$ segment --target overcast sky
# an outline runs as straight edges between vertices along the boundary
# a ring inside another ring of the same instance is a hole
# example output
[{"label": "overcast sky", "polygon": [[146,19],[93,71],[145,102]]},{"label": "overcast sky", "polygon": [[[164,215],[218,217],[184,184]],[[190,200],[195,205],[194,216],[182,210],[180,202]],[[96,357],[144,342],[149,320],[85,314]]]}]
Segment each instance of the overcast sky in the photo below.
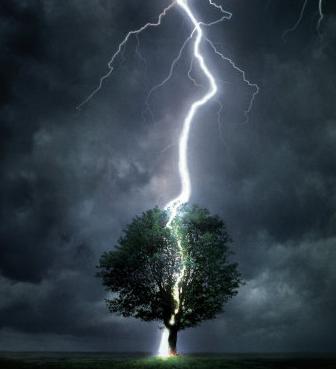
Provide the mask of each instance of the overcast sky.
[{"label": "overcast sky", "polygon": [[[75,107],[96,87],[109,59],[128,30],[140,27],[149,20],[153,22],[169,0],[67,0],[1,0],[0,7],[0,141],[1,168],[0,277],[0,350],[83,350],[156,351],[159,343],[159,323],[143,323],[109,314],[104,303],[105,293],[94,272],[101,252],[113,248],[124,226],[136,215],[156,205],[162,206],[180,191],[176,165],[178,137],[183,119],[191,102],[205,90],[194,86],[187,77],[190,61],[190,49],[186,49],[171,81],[149,99],[152,115],[145,107],[146,93],[167,75],[171,63],[191,29],[188,21],[179,9],[172,9],[160,28],[144,32],[138,41],[132,37],[116,64],[116,69],[98,94],[78,112]],[[232,19],[206,30],[208,36],[225,55],[232,58],[261,89],[247,122],[244,116],[253,89],[243,83],[241,75],[204,45],[204,52],[220,87],[218,98],[201,111],[193,125],[190,138],[189,159],[192,181],[192,201],[223,217],[234,240],[235,258],[239,263],[246,283],[218,319],[181,333],[178,347],[184,351],[330,351],[335,349],[336,271],[336,73],[336,7],[332,0],[323,1],[325,17],[317,34],[318,0],[309,0],[301,24],[283,40],[281,35],[297,21],[303,2],[298,0],[217,0],[233,14]],[[190,0],[200,20],[209,21],[218,15],[204,0]],[[193,76],[206,87],[205,82],[196,66]],[[224,108],[218,121],[219,102]]]}]

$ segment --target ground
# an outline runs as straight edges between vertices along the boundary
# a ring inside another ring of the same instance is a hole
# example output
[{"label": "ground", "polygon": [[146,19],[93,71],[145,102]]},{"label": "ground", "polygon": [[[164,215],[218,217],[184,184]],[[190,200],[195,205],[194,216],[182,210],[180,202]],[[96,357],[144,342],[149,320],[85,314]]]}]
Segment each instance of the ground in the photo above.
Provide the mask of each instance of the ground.
[{"label": "ground", "polygon": [[82,353],[0,353],[0,369],[106,369],[190,369],[290,369],[336,369],[336,355],[328,355],[278,354],[274,355],[258,354],[230,354],[216,355],[212,354],[194,355],[184,355],[173,358],[163,359],[143,354],[136,354]]}]

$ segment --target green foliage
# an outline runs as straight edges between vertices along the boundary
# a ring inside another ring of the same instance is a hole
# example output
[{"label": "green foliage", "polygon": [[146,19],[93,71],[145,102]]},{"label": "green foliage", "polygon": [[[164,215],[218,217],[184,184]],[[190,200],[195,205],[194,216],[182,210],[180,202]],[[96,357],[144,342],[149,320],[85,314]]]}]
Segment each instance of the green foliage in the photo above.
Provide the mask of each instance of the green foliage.
[{"label": "green foliage", "polygon": [[[183,263],[185,267],[185,273],[180,285],[180,310],[176,317],[175,327],[179,330],[199,324],[201,321],[214,318],[223,308],[223,304],[236,294],[240,283],[240,275],[237,269],[237,264],[230,263],[228,259],[230,252],[229,245],[231,241],[223,222],[218,216],[211,216],[207,210],[194,206],[184,206],[174,221],[172,230],[166,227],[168,216],[167,212],[158,208],[152,209],[133,219],[132,223],[127,226],[115,249],[103,254],[100,260],[98,276],[102,278],[104,286],[113,295],[107,301],[110,311],[137,318],[147,321],[154,320],[161,320],[168,328],[170,318],[175,307],[172,293],[175,282]],[[182,256],[178,245],[177,238],[181,242]]]},{"label": "green foliage", "polygon": [[180,268],[180,259],[176,240],[169,229],[165,227],[168,220],[166,212],[154,208],[133,219],[132,223],[128,225],[115,250],[104,253],[101,258],[99,265],[100,271],[98,275],[103,278],[103,283],[107,290],[117,295],[107,301],[110,312],[117,312],[126,317],[131,316],[147,321],[154,320],[169,321],[171,312],[175,306],[172,296],[172,291],[175,281],[174,277]]},{"label": "green foliage", "polygon": [[202,209],[196,206],[191,207],[185,206],[181,212],[175,223],[181,243],[186,269],[184,278],[181,284],[181,289],[180,296],[182,308],[176,319],[178,323],[179,329],[195,326],[202,321],[215,318],[218,313],[222,312],[224,303],[236,294],[241,281],[236,263],[230,263],[228,259],[232,253],[229,248],[231,241],[226,229],[224,222],[217,216],[211,216],[207,209]]}]

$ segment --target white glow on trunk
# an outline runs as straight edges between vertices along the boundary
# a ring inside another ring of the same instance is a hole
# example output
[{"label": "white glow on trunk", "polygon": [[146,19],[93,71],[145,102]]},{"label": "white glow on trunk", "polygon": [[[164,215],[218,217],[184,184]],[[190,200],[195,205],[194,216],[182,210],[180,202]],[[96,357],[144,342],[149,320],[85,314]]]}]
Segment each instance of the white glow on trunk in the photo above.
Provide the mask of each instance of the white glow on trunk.
[{"label": "white glow on trunk", "polygon": [[[189,201],[191,194],[191,186],[190,175],[188,165],[188,145],[190,129],[194,118],[199,108],[205,105],[217,92],[217,86],[214,77],[209,70],[206,64],[205,59],[200,50],[200,45],[203,39],[203,32],[200,25],[193,14],[188,4],[187,0],[177,0],[177,4],[182,8],[192,23],[196,31],[196,37],[194,42],[193,53],[199,64],[200,68],[208,80],[209,84],[209,88],[206,94],[200,99],[193,102],[184,120],[181,134],[179,140],[179,157],[178,166],[181,183],[181,191],[179,195],[168,203],[164,208],[169,211],[169,219],[167,225],[170,229],[173,221],[176,216],[181,205]],[[176,307],[174,312],[171,317],[169,324],[174,326],[176,314],[179,312],[180,304],[180,290],[179,285],[184,276],[185,268],[183,266],[178,275],[173,291],[173,296],[176,303]],[[169,356],[169,349],[168,340],[169,332],[167,328],[164,328],[159,349],[159,356],[164,357]],[[183,252],[179,241],[178,242],[181,254]]]}]

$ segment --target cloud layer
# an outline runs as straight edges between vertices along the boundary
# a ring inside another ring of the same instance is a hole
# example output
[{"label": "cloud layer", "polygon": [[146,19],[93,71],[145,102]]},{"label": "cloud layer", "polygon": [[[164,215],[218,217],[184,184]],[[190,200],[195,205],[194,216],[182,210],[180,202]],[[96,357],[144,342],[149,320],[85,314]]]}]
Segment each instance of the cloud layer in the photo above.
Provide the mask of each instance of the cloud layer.
[{"label": "cloud layer", "polygon": [[[137,41],[132,39],[117,64],[117,69],[97,96],[78,113],[75,108],[95,86],[117,44],[128,30],[154,19],[167,1],[90,1],[71,0],[61,5],[56,1],[1,1],[0,7],[2,52],[0,58],[1,173],[0,278],[0,348],[6,350],[85,350],[154,351],[158,343],[158,324],[146,324],[109,315],[104,305],[105,293],[95,275],[95,266],[102,251],[113,247],[123,227],[138,213],[156,205],[163,205],[180,189],[176,169],[176,143],[182,119],[191,100],[200,93],[186,77],[190,61],[186,52],[169,84],[150,98],[152,114],[145,110],[146,92],[166,76],[170,64],[188,34],[189,25],[175,9],[159,29],[143,34],[137,54]],[[224,217],[235,242],[236,257],[246,281],[238,296],[228,305],[223,316],[196,329],[184,332],[179,342],[182,350],[251,351],[333,351],[336,300],[335,265],[336,180],[335,55],[333,47],[336,35],[335,9],[328,3],[321,38],[315,33],[316,8],[311,3],[300,27],[283,43],[281,33],[296,20],[299,9],[289,1],[253,1],[246,4],[228,0],[225,5],[233,14],[233,19],[208,31],[210,36],[223,51],[248,72],[248,78],[260,84],[261,90],[247,123],[242,123],[251,91],[231,67],[207,53],[221,87],[220,100],[224,109],[218,122],[216,101],[198,115],[191,134],[190,161],[193,184],[193,201]],[[194,1],[200,18],[209,19],[214,16],[201,1]]]}]

